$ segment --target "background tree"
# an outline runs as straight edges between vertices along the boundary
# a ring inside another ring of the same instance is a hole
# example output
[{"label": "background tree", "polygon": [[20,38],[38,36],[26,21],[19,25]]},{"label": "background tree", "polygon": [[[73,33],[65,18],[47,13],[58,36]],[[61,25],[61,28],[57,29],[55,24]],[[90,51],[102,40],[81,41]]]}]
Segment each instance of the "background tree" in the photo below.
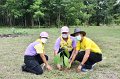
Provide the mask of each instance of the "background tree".
[{"label": "background tree", "polygon": [[102,23],[102,25],[113,24],[119,25],[120,23],[120,1],[118,0],[0,0],[0,25],[5,26],[29,27],[38,26],[43,26],[47,27],[54,26],[60,27],[62,25],[79,25],[95,25],[100,26]]}]

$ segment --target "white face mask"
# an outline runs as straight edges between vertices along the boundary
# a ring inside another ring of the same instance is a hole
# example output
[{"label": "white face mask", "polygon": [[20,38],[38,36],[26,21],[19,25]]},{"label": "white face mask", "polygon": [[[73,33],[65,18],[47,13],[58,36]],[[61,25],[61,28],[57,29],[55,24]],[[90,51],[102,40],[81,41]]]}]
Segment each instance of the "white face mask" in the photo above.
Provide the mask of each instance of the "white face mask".
[{"label": "white face mask", "polygon": [[81,39],[81,35],[79,35],[75,37],[77,41],[80,41]]},{"label": "white face mask", "polygon": [[41,38],[41,41],[44,43],[48,42],[47,41],[47,39],[45,38]]},{"label": "white face mask", "polygon": [[68,36],[68,34],[62,34],[63,39],[64,38],[67,38]]}]

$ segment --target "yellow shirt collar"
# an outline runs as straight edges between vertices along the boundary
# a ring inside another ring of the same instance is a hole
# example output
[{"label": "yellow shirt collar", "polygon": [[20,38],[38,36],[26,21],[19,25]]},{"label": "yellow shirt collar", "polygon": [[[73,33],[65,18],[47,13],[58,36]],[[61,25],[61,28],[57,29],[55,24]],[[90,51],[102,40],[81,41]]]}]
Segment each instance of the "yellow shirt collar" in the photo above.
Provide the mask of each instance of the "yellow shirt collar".
[{"label": "yellow shirt collar", "polygon": [[42,39],[37,39],[36,42],[38,42],[42,44],[43,44],[41,40]]}]

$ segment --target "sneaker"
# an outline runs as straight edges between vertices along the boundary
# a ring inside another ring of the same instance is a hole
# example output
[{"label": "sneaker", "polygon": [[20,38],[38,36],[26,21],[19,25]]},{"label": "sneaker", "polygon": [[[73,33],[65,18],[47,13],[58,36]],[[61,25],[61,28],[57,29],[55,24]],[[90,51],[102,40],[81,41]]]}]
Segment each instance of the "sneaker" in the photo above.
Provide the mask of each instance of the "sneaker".
[{"label": "sneaker", "polygon": [[93,66],[91,65],[86,65],[82,67],[81,70],[83,72],[93,71]]},{"label": "sneaker", "polygon": [[21,66],[22,71],[25,71],[26,67],[25,63],[24,65]]},{"label": "sneaker", "polygon": [[96,63],[92,65],[92,69],[93,68],[98,64]]},{"label": "sneaker", "polygon": [[89,69],[90,71],[94,71],[93,70],[97,63],[93,64],[91,69]]},{"label": "sneaker", "polygon": [[41,65],[42,69],[45,70],[45,63],[44,63],[42,64]]},{"label": "sneaker", "polygon": [[89,70],[85,68],[81,68],[81,71],[84,72],[88,72]]}]

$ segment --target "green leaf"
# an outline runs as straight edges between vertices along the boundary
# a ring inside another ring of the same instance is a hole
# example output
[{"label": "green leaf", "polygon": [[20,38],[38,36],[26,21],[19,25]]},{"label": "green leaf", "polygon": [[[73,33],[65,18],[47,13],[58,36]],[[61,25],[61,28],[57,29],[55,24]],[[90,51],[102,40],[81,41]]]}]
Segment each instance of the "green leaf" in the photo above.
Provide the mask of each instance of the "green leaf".
[{"label": "green leaf", "polygon": [[64,63],[66,67],[69,67],[69,60],[65,55],[64,57]]},{"label": "green leaf", "polygon": [[65,52],[68,58],[70,55],[67,49],[65,49]]},{"label": "green leaf", "polygon": [[69,68],[71,67],[71,64],[70,64],[66,67]]},{"label": "green leaf", "polygon": [[57,63],[63,66],[63,57],[60,57],[60,63]]},{"label": "green leaf", "polygon": [[60,53],[54,57],[54,62],[55,64],[59,64],[60,62]]}]

